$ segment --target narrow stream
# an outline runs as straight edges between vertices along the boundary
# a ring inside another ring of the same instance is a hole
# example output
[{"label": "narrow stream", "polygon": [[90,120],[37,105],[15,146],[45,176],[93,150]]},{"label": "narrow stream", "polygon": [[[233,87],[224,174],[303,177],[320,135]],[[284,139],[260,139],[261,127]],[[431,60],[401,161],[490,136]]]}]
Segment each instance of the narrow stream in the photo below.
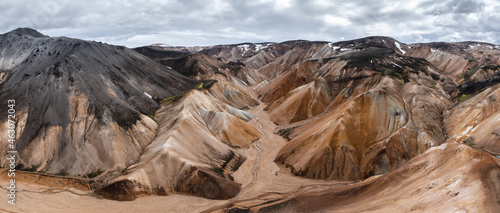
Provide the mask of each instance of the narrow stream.
[{"label": "narrow stream", "polygon": [[254,121],[259,127],[258,131],[261,133],[261,137],[257,140],[253,142],[253,146],[255,147],[258,152],[255,159],[256,163],[252,169],[252,173],[254,177],[252,182],[241,189],[240,192],[226,203],[220,206],[214,207],[204,211],[202,212],[205,213],[212,212],[217,210],[222,209],[228,206],[236,201],[244,191],[250,188],[256,184],[257,180],[257,172],[259,168],[261,165],[260,158],[262,153],[262,149],[259,147],[257,143],[263,139],[265,135],[264,136],[263,128],[262,124],[259,122],[259,118],[255,114],[256,114],[263,111],[263,106],[261,101],[255,97],[252,91],[251,91],[249,92],[253,99],[254,99],[260,102],[259,103],[260,111],[253,113],[254,117]]},{"label": "narrow stream", "polygon": [[238,199],[241,194],[247,189],[253,186],[257,181],[257,171],[260,166],[261,166],[260,157],[262,153],[262,151],[260,147],[256,144],[264,138],[263,126],[262,126],[259,121],[259,117],[255,116],[256,113],[262,112],[264,108],[263,109],[262,103],[261,101],[255,98],[253,92],[250,92],[250,94],[255,100],[259,101],[260,105],[259,104],[260,109],[261,110],[255,113],[254,114],[255,119],[254,121],[259,127],[258,131],[261,133],[261,137],[253,143],[254,147],[258,150],[258,153],[255,160],[256,162],[255,166],[251,170],[254,177],[252,182],[246,186],[242,188],[238,194],[233,198],[229,201],[232,202]]}]

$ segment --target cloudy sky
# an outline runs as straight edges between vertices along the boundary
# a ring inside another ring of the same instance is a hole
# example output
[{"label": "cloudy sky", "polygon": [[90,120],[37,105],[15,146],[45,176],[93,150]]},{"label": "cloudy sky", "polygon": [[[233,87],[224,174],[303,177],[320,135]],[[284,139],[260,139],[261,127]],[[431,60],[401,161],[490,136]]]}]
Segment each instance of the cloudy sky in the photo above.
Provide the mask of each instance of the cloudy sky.
[{"label": "cloudy sky", "polygon": [[91,0],[84,1],[54,0],[39,1],[35,3],[30,0],[0,0],[0,33],[7,32],[18,27],[30,27],[50,36],[63,36],[100,41],[112,44],[134,47],[158,43],[173,45],[187,46],[270,41],[278,42],[297,39],[331,41],[348,40],[373,35],[391,36],[405,43],[436,41],[457,41],[474,40],[500,44],[500,3],[496,0],[422,0],[402,1],[380,0],[253,0],[160,0],[154,1],[136,0],[132,1],[112,0],[103,1]]}]

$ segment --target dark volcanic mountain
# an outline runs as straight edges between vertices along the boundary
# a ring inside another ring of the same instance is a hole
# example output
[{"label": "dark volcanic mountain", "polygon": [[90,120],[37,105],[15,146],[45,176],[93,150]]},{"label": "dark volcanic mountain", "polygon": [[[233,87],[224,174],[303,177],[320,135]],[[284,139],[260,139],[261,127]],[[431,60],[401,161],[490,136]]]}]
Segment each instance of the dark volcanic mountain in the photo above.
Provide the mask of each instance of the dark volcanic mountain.
[{"label": "dark volcanic mountain", "polygon": [[[0,36],[0,48],[1,52],[0,69],[4,75],[1,87],[0,101],[15,100],[18,113],[18,130],[19,138],[17,144],[22,167],[52,173],[79,175],[84,175],[101,170],[122,170],[136,159],[144,146],[148,144],[147,138],[154,137],[155,131],[151,126],[154,122],[146,115],[152,115],[159,107],[158,100],[178,95],[194,88],[199,82],[189,79],[138,54],[125,48],[67,38],[51,38],[29,29],[18,29]],[[2,106],[1,111],[4,119],[7,112],[6,106]],[[99,154],[106,151],[107,155]]]},{"label": "dark volcanic mountain", "polygon": [[[154,115],[161,107],[161,103],[175,100],[186,94],[192,94],[191,90],[204,88],[203,82],[188,78],[144,56],[126,48],[62,37],[58,38],[47,37],[31,29],[18,29],[0,36],[0,69],[2,73],[0,100],[7,103],[7,100],[16,100],[17,120],[16,132],[18,137],[16,147],[19,153],[18,167],[27,170],[52,174],[94,178],[98,176],[99,186],[109,184],[128,167],[141,161],[141,156],[156,140],[164,145],[172,133],[161,134],[165,127],[168,131],[174,125],[183,127],[183,117],[175,117],[167,122],[160,122]],[[158,184],[167,191],[178,191],[216,198],[233,197],[238,191],[239,185],[223,178],[234,168],[219,168],[231,161],[239,162],[244,160],[230,147],[223,143],[234,144],[250,143],[259,133],[239,118],[248,120],[248,116],[231,107],[219,102],[211,108],[204,105],[196,112],[196,116],[203,116],[199,113],[222,113],[225,117],[213,116],[203,117],[204,122],[211,122],[219,128],[215,129],[205,124],[191,130],[203,135],[199,140],[187,137],[192,147],[187,148],[187,143],[181,143],[175,148],[192,150],[184,153],[189,156],[175,154],[172,159],[185,157],[195,164],[195,168],[189,163],[174,170],[168,166],[166,172],[176,174],[170,179],[162,177],[152,186],[155,190],[147,193],[166,193],[156,190]],[[220,189],[220,194],[212,191],[198,192],[199,184],[208,186],[210,181],[225,182],[233,187],[216,184],[211,189]],[[118,199],[134,199],[135,195],[118,197],[107,192],[109,187],[99,191],[104,195]],[[219,126],[229,120],[244,132],[231,131],[232,126]],[[1,107],[3,118],[7,118],[7,105]],[[190,177],[192,172],[203,176],[180,179],[176,176]],[[1,129],[3,137],[8,133],[4,124]],[[204,145],[210,151],[205,153],[199,151]],[[226,169],[217,175],[212,169]],[[169,111],[167,116],[179,116],[173,111]],[[5,158],[1,160],[4,167],[8,163]],[[216,134],[225,133],[224,139]],[[7,146],[2,146],[0,150],[5,151]],[[164,150],[163,155],[173,150]],[[212,139],[208,140],[213,131]],[[233,137],[233,132],[239,135]]]}]

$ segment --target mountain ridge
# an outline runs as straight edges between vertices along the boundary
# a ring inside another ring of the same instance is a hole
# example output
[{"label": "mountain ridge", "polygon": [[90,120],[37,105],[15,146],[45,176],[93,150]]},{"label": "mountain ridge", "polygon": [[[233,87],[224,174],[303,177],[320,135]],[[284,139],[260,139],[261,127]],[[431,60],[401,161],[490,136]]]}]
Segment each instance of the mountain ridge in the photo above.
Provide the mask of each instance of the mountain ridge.
[{"label": "mountain ridge", "polygon": [[[412,211],[448,210],[460,203],[460,208],[470,211],[498,209],[499,164],[500,120],[500,49],[496,45],[477,42],[406,44],[389,37],[374,36],[340,42],[295,40],[280,42],[244,43],[203,47],[177,47],[157,45],[129,49],[125,47],[62,37],[52,38],[30,29],[20,28],[0,36],[0,102],[16,99],[18,167],[20,173],[27,170],[33,175],[48,173],[46,180],[63,180],[71,188],[71,179],[88,182],[91,196],[132,202],[158,199],[177,205],[183,202],[202,201],[194,211],[264,211],[268,210],[287,211],[297,208],[303,211],[350,210],[349,202],[356,200],[370,204],[365,208],[358,206],[359,210],[394,210],[393,206],[379,206],[381,202],[394,203]],[[483,192],[479,198],[486,206],[473,205],[468,191]],[[6,120],[1,120],[0,137],[7,137]],[[391,189],[391,179],[398,180],[397,191]],[[435,196],[450,196],[449,202],[442,199],[426,199]],[[7,106],[0,106],[0,116],[6,117]],[[419,198],[393,196],[398,194],[412,194]],[[38,181],[49,187],[56,187],[48,181]],[[8,162],[3,158],[0,165],[7,169]],[[59,195],[42,194],[40,198],[55,197]],[[0,152],[5,153],[6,146],[1,145]],[[423,199],[428,206],[418,204]],[[101,203],[111,202],[102,198]]]}]

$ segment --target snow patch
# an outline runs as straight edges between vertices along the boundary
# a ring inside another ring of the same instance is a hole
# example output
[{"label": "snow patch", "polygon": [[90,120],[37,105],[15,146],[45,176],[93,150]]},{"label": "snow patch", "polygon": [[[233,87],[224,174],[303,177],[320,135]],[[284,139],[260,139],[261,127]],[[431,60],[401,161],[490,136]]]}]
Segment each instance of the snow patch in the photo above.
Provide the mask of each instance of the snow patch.
[{"label": "snow patch", "polygon": [[328,43],[328,44],[333,50],[337,50],[341,48],[340,46],[333,46],[333,43]]},{"label": "snow patch", "polygon": [[343,52],[344,51],[350,50],[347,48],[342,48],[339,50]]},{"label": "snow patch", "polygon": [[237,46],[243,50],[242,56],[246,55],[245,54],[249,49],[250,45],[248,44],[245,44]]},{"label": "snow patch", "polygon": [[447,148],[447,143],[443,143],[442,145],[438,146],[436,146],[429,149],[431,150],[443,150]]},{"label": "snow patch", "polygon": [[403,68],[401,66],[391,61],[392,64],[400,68]]},{"label": "snow patch", "polygon": [[469,133],[473,128],[473,126],[468,126],[470,127],[467,127],[464,131],[457,135],[457,137],[462,137]]},{"label": "snow patch", "polygon": [[386,42],[383,38],[382,41],[383,43],[387,43]]},{"label": "snow patch", "polygon": [[152,98],[153,97],[149,94],[145,92],[143,93],[150,98],[151,100]]},{"label": "snow patch", "polygon": [[399,49],[402,54],[405,54],[407,52],[405,51],[401,48],[401,45],[397,42],[395,42],[396,47]]},{"label": "snow patch", "polygon": [[260,50],[268,48],[268,44],[256,44],[256,51],[260,51]]},{"label": "snow patch", "polygon": [[431,53],[435,54],[434,53],[438,50],[431,48],[431,49]]}]

